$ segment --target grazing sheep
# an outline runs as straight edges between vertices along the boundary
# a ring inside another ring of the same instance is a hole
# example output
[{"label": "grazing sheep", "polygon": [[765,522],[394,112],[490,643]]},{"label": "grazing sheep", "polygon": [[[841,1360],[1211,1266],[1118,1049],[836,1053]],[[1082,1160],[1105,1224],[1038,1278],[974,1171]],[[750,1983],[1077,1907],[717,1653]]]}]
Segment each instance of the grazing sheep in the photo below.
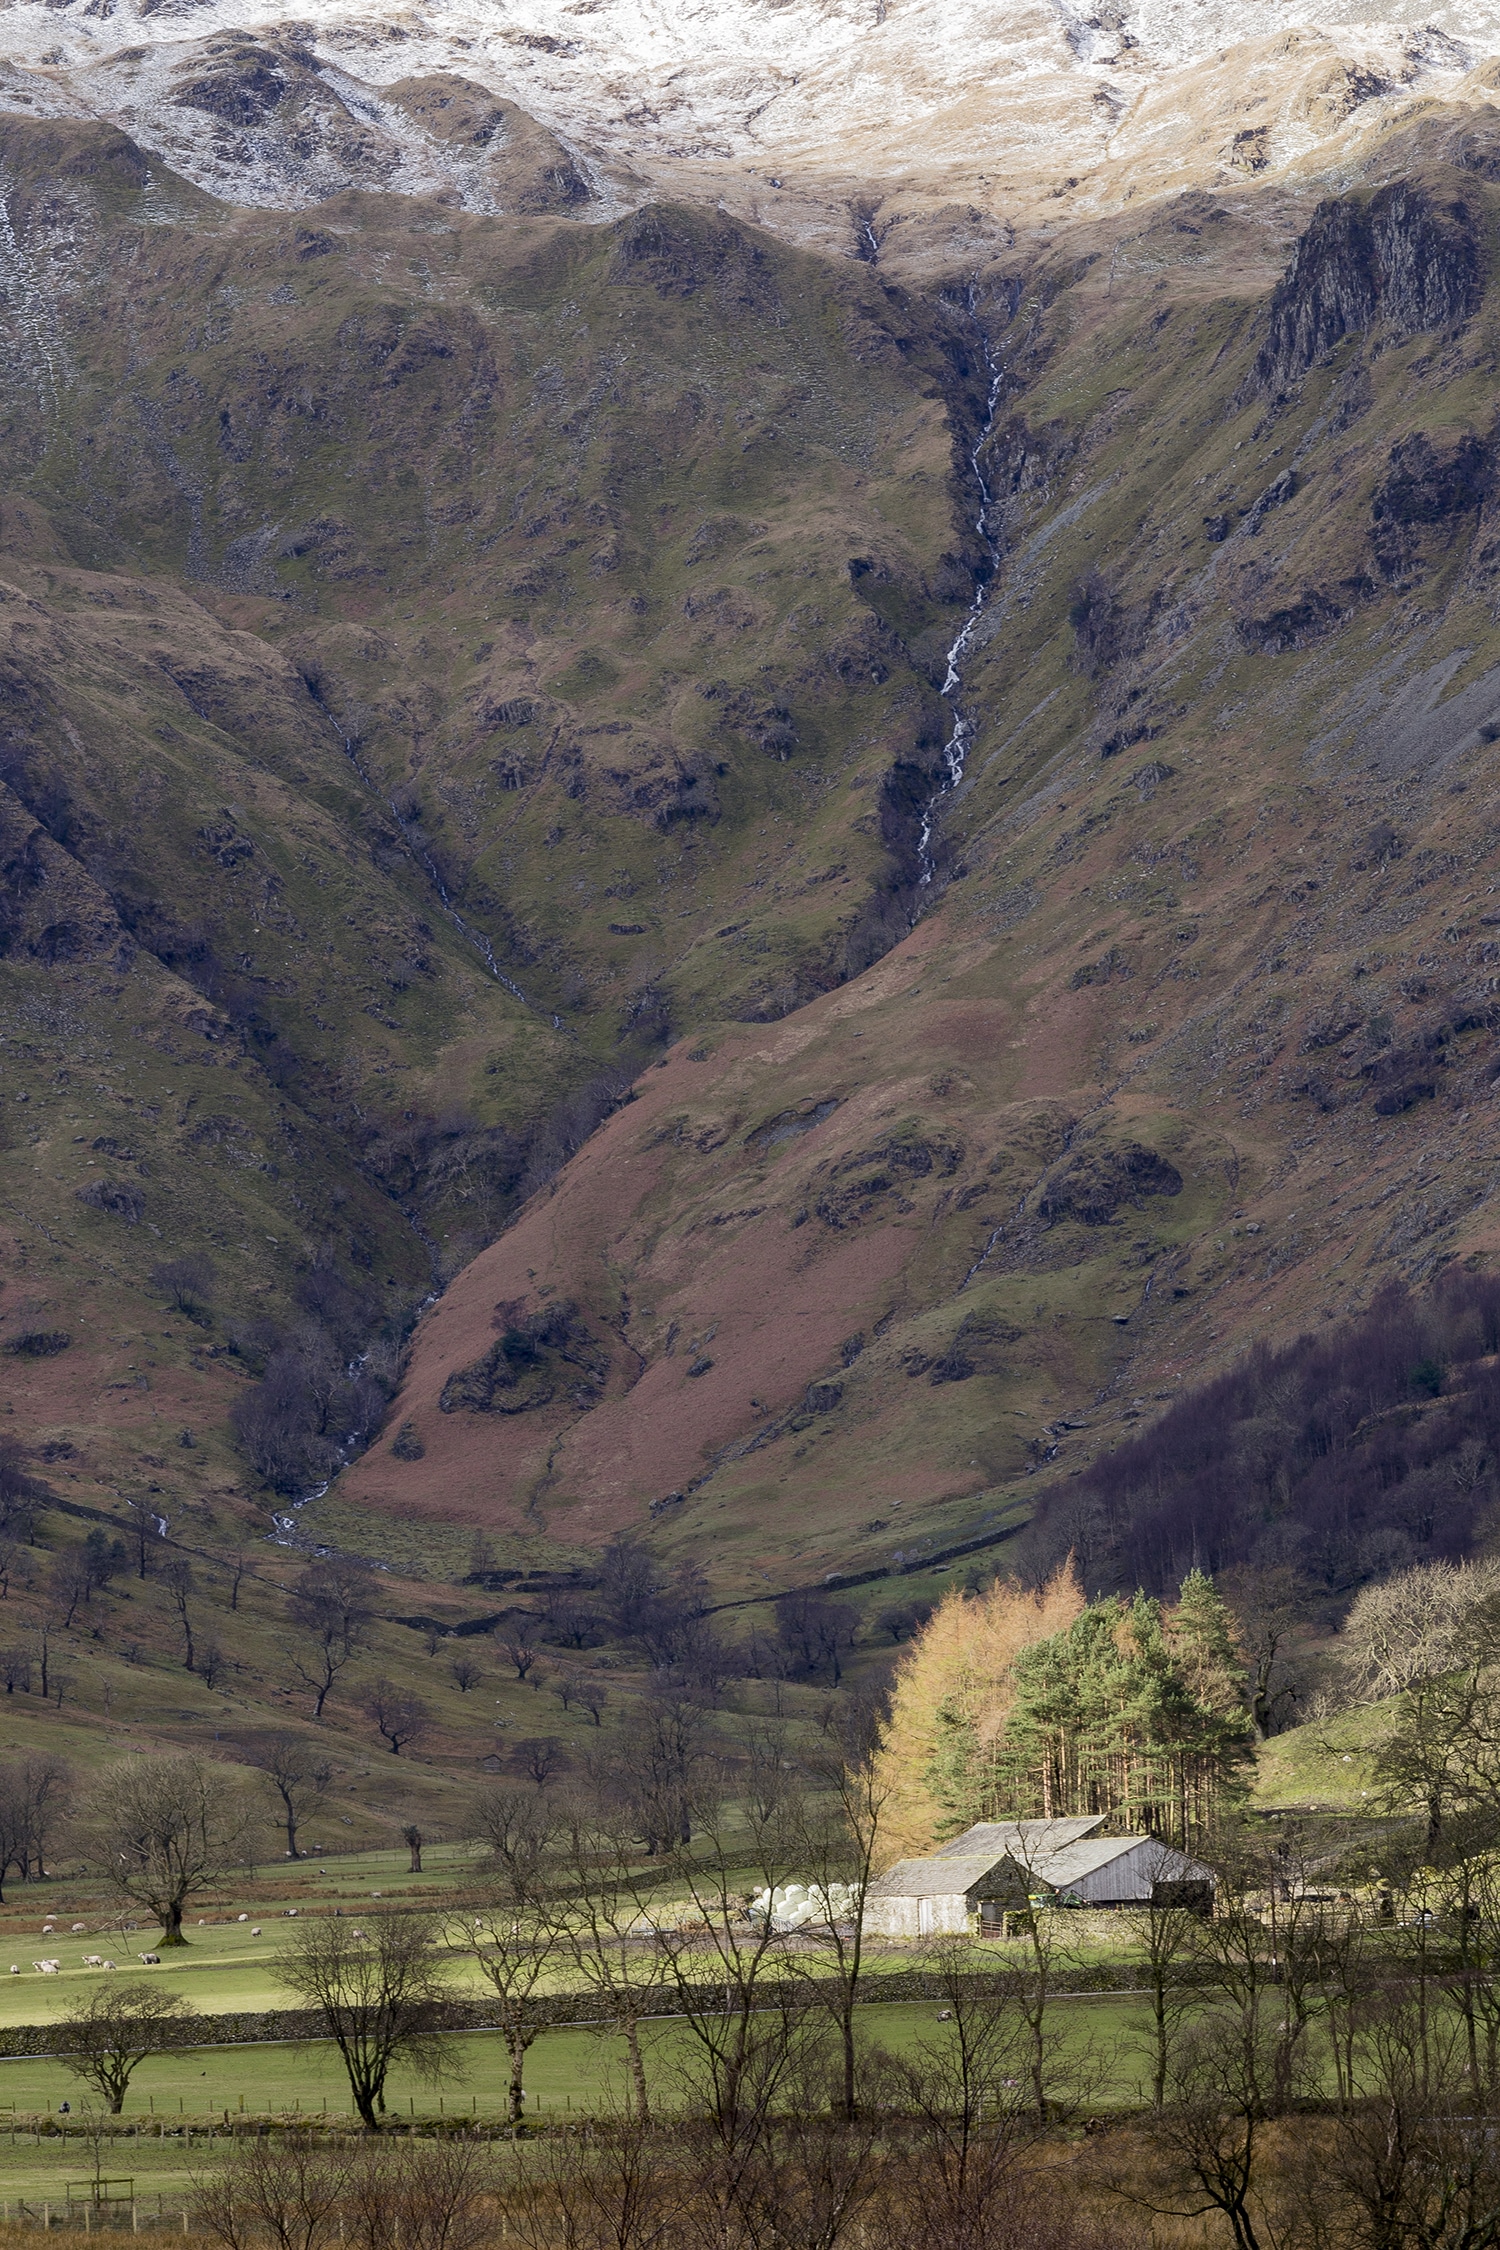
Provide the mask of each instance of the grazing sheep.
[{"label": "grazing sheep", "polygon": [[11,1964],[9,1973],[13,1975],[21,1973],[19,1965]]},{"label": "grazing sheep", "polygon": [[354,1929],[351,1933],[351,1937],[355,1940],[362,1940],[366,1939],[367,1933],[361,1929]]},{"label": "grazing sheep", "polygon": [[247,1913],[242,1912],[237,1917],[237,1921],[241,1923],[248,1922],[249,1918]]},{"label": "grazing sheep", "polygon": [[161,1959],[159,1952],[149,1951],[138,1953],[138,1960],[144,1965],[160,1965]]},{"label": "grazing sheep", "polygon": [[252,1937],[260,1937],[262,1933],[260,1926],[254,1926],[251,1930]]},{"label": "grazing sheep", "polygon": [[103,1958],[95,1953],[82,1957],[82,1965],[92,1968],[99,1968],[104,1966]]},{"label": "grazing sheep", "polygon": [[101,1967],[106,1971],[114,1971],[118,1965],[112,1959],[106,1958],[102,1961]]},{"label": "grazing sheep", "polygon": [[55,1974],[60,1972],[60,1962],[56,1960],[37,1960],[33,1962],[33,1967],[41,1974]]},{"label": "grazing sheep", "polygon": [[86,1924],[82,1922],[75,1922],[72,1926],[72,1934],[83,1934],[86,1930]]}]

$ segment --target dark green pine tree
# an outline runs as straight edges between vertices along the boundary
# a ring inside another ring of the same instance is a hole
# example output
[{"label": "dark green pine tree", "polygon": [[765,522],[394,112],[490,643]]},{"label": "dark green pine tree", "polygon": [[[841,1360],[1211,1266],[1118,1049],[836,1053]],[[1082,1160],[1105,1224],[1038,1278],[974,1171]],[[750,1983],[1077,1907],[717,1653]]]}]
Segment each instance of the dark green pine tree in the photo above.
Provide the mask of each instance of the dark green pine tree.
[{"label": "dark green pine tree", "polygon": [[1142,1592],[1129,1602],[1113,1596],[1090,1605],[1066,1631],[1022,1650],[1014,1666],[1015,1704],[984,1781],[984,1814],[989,1817],[1053,1817],[1102,1812],[1180,1844],[1192,1841],[1236,1787],[1253,1745],[1245,1676],[1237,1655],[1232,1618],[1209,1580],[1194,1571],[1172,1610]]}]

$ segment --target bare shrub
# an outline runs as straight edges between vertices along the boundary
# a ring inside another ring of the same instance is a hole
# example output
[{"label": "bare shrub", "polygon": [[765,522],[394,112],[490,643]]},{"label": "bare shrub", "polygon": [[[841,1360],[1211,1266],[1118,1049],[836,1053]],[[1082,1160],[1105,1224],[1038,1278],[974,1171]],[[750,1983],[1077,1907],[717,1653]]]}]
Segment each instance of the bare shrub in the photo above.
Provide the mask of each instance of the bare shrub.
[{"label": "bare shrub", "polygon": [[164,1293],[175,1307],[189,1317],[200,1318],[212,1302],[216,1290],[217,1273],[212,1259],[201,1253],[193,1253],[159,1263],[151,1268],[149,1278],[152,1286]]},{"label": "bare shrub", "polygon": [[337,2237],[352,2170],[351,2158],[336,2148],[293,2136],[279,2139],[257,2137],[237,2144],[231,2159],[197,2183],[192,2214],[198,2229],[228,2250],[257,2250],[268,2244],[276,2250],[316,2250]]},{"label": "bare shrub", "polygon": [[492,2205],[496,2182],[494,2159],[487,2144],[467,2138],[413,2139],[374,2145],[358,2152],[351,2167],[345,2213],[345,2236],[362,2250],[476,2250],[492,2234]]},{"label": "bare shrub", "polygon": [[571,2136],[543,2141],[515,2169],[503,2196],[505,2228],[527,2250],[554,2250],[562,2243],[570,2250],[667,2250],[681,2239],[678,2224],[684,2193],[676,2131],[664,2133],[636,2121],[608,2120],[595,2127],[587,2142]]}]

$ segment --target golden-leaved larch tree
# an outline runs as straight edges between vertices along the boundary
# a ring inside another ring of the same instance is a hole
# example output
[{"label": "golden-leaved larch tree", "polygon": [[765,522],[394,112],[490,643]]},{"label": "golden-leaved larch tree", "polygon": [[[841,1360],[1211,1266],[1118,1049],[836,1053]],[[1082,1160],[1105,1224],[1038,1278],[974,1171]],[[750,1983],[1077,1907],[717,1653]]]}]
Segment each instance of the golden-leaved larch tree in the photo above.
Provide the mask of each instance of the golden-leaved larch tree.
[{"label": "golden-leaved larch tree", "polygon": [[1014,1580],[1000,1580],[978,1595],[954,1589],[945,1596],[924,1629],[910,1643],[894,1684],[891,1713],[878,1755],[882,1776],[889,1790],[880,1858],[885,1866],[904,1856],[925,1854],[953,1828],[951,1806],[943,1801],[940,1774],[944,1744],[955,1720],[971,1728],[980,1750],[988,1750],[1001,1734],[1014,1697],[1009,1677],[1017,1655],[1029,1644],[1064,1631],[1084,1609],[1084,1597],[1071,1556],[1040,1589],[1026,1589]]}]

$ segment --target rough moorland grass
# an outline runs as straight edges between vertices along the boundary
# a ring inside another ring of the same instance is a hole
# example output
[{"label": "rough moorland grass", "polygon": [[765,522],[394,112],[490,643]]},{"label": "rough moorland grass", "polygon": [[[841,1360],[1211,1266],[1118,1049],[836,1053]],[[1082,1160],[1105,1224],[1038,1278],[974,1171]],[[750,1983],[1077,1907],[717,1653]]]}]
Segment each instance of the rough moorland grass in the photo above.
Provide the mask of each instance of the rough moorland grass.
[{"label": "rough moorland grass", "polygon": [[1374,1764],[1379,1748],[1394,1726],[1399,1697],[1341,1712],[1327,1720],[1313,1721],[1273,1738],[1258,1750],[1252,1801],[1258,1809],[1306,1809],[1350,1811],[1367,1810],[1375,1795]]}]

